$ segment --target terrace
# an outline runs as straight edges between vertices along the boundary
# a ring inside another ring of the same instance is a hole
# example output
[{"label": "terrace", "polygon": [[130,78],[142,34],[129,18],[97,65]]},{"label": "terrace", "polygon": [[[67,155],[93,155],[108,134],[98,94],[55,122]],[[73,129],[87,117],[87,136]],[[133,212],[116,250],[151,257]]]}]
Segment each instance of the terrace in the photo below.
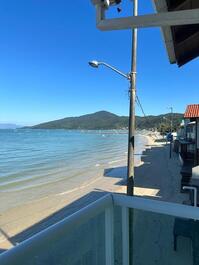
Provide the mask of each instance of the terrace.
[{"label": "terrace", "polygon": [[[4,253],[0,257],[0,265],[11,265],[24,264],[28,265],[53,264],[66,264],[70,265],[83,264],[91,265],[104,264],[129,264],[129,256],[135,265],[142,264],[182,264],[198,264],[199,260],[198,250],[199,216],[198,208],[194,207],[177,204],[115,194],[108,194],[82,209],[25,241]],[[129,232],[129,213],[132,218],[132,225]]]}]

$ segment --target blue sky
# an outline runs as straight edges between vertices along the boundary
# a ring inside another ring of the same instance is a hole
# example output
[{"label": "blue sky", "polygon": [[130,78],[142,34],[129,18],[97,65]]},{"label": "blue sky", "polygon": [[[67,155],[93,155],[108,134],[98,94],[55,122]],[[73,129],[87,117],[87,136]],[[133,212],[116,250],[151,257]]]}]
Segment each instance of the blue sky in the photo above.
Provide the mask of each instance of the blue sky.
[{"label": "blue sky", "polygon": [[[10,0],[1,2],[0,17],[0,122],[9,122],[21,124],[34,124],[45,121],[71,116],[75,116],[102,110],[107,110],[123,116],[128,114],[128,82],[119,76],[105,68],[95,69],[90,68],[87,63],[91,58],[105,61],[126,72],[130,70],[131,47],[131,31],[100,32],[95,25],[95,11],[89,0],[78,0],[74,1],[56,0]],[[173,106],[175,112],[183,112],[187,104],[199,102],[198,88],[198,73],[199,61],[198,58],[182,68],[169,64],[160,29],[139,29],[138,56],[138,69],[137,90],[146,114],[158,114],[168,112],[167,107]],[[153,11],[150,1],[140,1],[140,14]],[[129,14],[130,6],[128,0],[123,0],[123,15]],[[117,15],[115,8],[111,15]],[[141,114],[139,107],[136,114]]]}]

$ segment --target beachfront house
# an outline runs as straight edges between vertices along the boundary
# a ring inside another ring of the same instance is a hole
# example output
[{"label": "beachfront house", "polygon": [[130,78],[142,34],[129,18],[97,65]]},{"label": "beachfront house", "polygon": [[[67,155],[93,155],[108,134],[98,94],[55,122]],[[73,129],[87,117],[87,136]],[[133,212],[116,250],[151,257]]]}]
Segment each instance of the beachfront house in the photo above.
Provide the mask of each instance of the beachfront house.
[{"label": "beachfront house", "polygon": [[184,186],[188,186],[191,187],[190,197],[193,205],[194,204],[194,200],[192,192],[194,191],[196,193],[195,196],[197,196],[195,204],[198,204],[199,198],[198,199],[199,189],[199,134],[199,104],[193,104],[187,106],[184,116],[184,123],[183,130],[180,131],[180,134],[178,139],[180,144],[179,147],[179,152],[182,163],[181,176],[182,174],[181,185],[181,190],[184,191]]},{"label": "beachfront house", "polygon": [[191,154],[193,155],[193,160],[194,166],[197,166],[199,163],[199,104],[195,104],[191,105],[188,105],[186,111],[184,115],[185,122],[186,138],[189,143],[190,141],[190,143],[187,147],[187,151]]},{"label": "beachfront house", "polygon": [[184,123],[183,130],[181,129],[179,137],[180,145],[180,154],[184,164],[190,164],[190,166],[197,166],[199,163],[199,104],[195,104],[191,105],[188,105],[186,111],[184,115]]}]

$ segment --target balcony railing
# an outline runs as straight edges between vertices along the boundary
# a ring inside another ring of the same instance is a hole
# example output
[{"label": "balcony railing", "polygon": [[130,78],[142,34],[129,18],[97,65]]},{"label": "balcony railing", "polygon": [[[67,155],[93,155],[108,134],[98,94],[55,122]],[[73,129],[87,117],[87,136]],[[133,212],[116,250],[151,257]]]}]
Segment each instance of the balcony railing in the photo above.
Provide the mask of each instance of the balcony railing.
[{"label": "balcony railing", "polygon": [[[117,264],[129,265],[129,252],[134,265],[153,265],[157,264],[166,265],[194,265],[199,264],[199,212],[198,208],[189,206],[146,199],[115,194],[108,194],[100,199],[34,236],[0,255],[0,264],[3,265],[56,265],[100,265],[104,264],[109,265],[119,265]],[[131,216],[131,223],[129,231],[129,213]]]}]

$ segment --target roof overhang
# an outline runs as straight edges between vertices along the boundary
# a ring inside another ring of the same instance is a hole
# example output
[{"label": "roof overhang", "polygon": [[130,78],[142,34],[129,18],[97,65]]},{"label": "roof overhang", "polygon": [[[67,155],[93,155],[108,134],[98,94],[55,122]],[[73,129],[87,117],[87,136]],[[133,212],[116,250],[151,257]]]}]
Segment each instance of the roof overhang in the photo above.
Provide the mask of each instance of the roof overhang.
[{"label": "roof overhang", "polygon": [[[199,56],[199,24],[191,24],[193,25],[174,26],[162,27],[162,31],[170,63],[177,63],[180,67],[195,58]],[[171,11],[186,10],[194,9],[199,8],[199,0],[178,0],[174,1],[168,0],[153,0],[156,10],[159,13]]]},{"label": "roof overhang", "polygon": [[[166,27],[166,26],[161,28],[165,44],[169,59],[170,63],[172,64],[176,63],[176,59],[173,40],[171,29],[171,27]],[[162,0],[156,1],[158,0],[153,0],[155,8],[158,13],[161,12],[167,12],[168,10],[168,9],[167,5],[166,0]]]}]

